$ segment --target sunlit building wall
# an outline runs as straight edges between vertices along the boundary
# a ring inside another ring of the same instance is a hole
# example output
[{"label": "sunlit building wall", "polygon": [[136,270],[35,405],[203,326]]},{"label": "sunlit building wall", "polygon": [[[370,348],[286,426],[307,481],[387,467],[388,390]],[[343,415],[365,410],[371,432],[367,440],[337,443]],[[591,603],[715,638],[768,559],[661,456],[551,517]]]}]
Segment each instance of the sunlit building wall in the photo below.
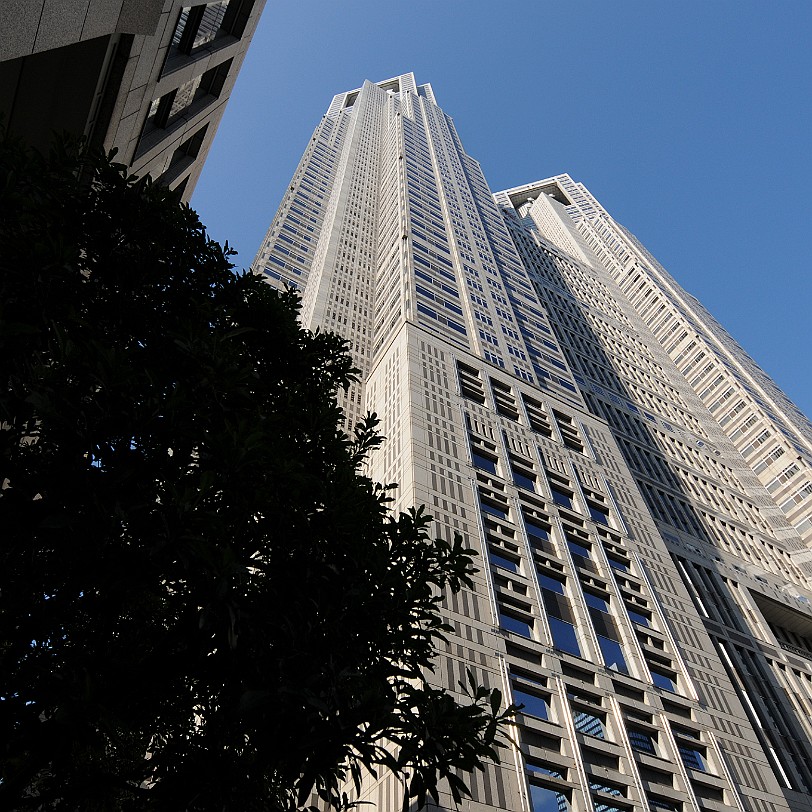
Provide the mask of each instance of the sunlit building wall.
[{"label": "sunlit building wall", "polygon": [[[376,480],[397,483],[396,508],[427,504],[441,538],[458,533],[482,555],[475,587],[447,599],[445,616],[454,629],[432,679],[454,693],[470,668],[478,680],[524,706],[501,762],[473,775],[471,810],[640,812],[809,809],[812,684],[812,617],[802,539],[615,279],[616,269],[591,246],[566,175],[492,196],[478,163],[465,153],[452,121],[437,105],[432,89],[406,74],[336,95],[314,133],[252,266],[272,285],[300,290],[304,327],[335,330],[346,337],[362,375],[342,398],[349,426],[370,410],[379,414],[386,441],[369,464]],[[388,777],[366,781],[361,796],[385,810],[400,807],[400,788]]]}]

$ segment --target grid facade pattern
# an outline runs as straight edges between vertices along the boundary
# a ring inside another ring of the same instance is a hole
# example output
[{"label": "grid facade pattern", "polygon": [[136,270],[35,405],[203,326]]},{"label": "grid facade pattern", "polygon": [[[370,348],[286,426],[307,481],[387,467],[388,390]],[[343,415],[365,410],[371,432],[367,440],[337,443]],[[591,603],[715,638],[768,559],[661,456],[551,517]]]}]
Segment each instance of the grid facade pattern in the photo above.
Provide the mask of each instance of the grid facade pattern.
[{"label": "grid facade pattern", "polygon": [[[395,508],[426,503],[442,538],[457,532],[482,556],[474,587],[446,599],[445,616],[454,629],[433,679],[455,693],[467,670],[524,706],[501,763],[472,776],[472,810],[637,812],[646,810],[774,812],[809,808],[812,671],[812,614],[802,538],[618,282],[615,253],[599,256],[585,221],[603,209],[566,176],[491,195],[477,162],[465,153],[450,118],[437,106],[432,88],[405,75],[336,95],[314,134],[252,267],[273,285],[301,289],[303,325],[337,330],[349,340],[363,379],[344,397],[348,423],[368,410],[378,412],[387,441],[370,461],[371,476],[398,484]],[[359,798],[392,810],[402,801],[391,778],[367,779]]]}]

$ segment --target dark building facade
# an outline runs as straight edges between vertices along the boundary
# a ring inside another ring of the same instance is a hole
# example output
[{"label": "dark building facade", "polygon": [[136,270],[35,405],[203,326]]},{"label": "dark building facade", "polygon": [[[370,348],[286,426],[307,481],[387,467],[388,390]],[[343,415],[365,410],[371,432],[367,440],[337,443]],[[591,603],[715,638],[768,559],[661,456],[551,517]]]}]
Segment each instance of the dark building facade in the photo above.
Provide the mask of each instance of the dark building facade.
[{"label": "dark building facade", "polygon": [[56,131],[82,136],[98,147],[117,150],[117,158],[139,176],[148,173],[157,181],[180,191],[186,201],[191,196],[266,0],[226,0],[186,6],[181,0],[82,0],[69,4],[55,0],[4,2],[0,18],[0,111],[9,130],[37,148],[46,148]]}]

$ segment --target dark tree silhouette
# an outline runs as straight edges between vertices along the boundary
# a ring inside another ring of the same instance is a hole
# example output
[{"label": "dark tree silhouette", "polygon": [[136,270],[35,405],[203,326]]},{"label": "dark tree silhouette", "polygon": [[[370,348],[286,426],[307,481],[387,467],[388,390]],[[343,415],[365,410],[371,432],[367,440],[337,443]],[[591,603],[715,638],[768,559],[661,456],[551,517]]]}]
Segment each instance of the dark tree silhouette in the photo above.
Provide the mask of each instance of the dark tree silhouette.
[{"label": "dark tree silhouette", "polygon": [[382,767],[400,775],[407,796],[422,802],[445,780],[456,798],[467,791],[458,774],[497,757],[494,741],[506,716],[499,693],[470,685],[470,703],[460,704],[424,679],[445,631],[439,609],[441,591],[470,586],[473,552],[426,536],[430,520],[421,510],[394,517],[388,513],[386,490],[360,472],[366,453],[381,441],[372,415],[346,437],[335,393],[353,379],[352,362],[340,337],[299,328],[295,294],[278,294],[254,275],[233,273],[228,250],[209,239],[196,214],[165,189],[131,177],[110,159],[61,146],[44,158],[5,140],[0,151],[0,444],[0,805],[3,809],[288,810],[306,803],[313,790],[338,807],[346,781]]}]

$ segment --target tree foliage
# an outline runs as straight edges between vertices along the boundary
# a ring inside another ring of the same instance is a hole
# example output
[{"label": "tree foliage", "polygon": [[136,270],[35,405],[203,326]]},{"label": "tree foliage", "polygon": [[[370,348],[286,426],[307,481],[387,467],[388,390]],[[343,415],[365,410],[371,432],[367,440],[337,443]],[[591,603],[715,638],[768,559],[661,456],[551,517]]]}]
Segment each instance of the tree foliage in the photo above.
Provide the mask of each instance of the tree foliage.
[{"label": "tree foliage", "polygon": [[299,328],[296,295],[276,293],[254,275],[233,273],[228,250],[208,238],[196,215],[169,191],[132,177],[108,158],[59,147],[45,158],[5,141],[0,152],[0,677],[0,807],[5,809],[288,810],[306,803],[312,790],[339,806],[344,781],[381,767],[409,777],[405,795],[422,802],[445,778],[456,798],[466,792],[458,774],[497,756],[494,739],[505,716],[498,694],[470,684],[470,704],[462,705],[424,679],[446,628],[440,618],[440,592],[470,586],[473,554],[459,542],[429,541],[424,511],[390,516],[385,489],[362,474],[363,459],[381,441],[372,415],[347,437],[335,393],[356,374],[341,338]]}]

